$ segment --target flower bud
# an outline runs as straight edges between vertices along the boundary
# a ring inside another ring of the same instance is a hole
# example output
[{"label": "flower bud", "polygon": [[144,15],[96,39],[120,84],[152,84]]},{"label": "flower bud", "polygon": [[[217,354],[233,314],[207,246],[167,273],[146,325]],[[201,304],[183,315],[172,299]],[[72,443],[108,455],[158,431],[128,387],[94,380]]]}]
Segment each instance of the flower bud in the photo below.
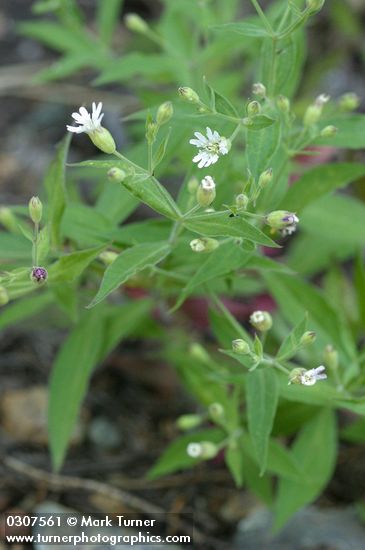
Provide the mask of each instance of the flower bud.
[{"label": "flower bud", "polygon": [[198,458],[207,460],[213,458],[218,454],[219,448],[214,443],[207,441],[203,441],[198,443],[189,443],[187,449],[187,453],[190,457],[194,458]]},{"label": "flower bud", "polygon": [[39,198],[33,196],[30,200],[28,205],[29,209],[29,213],[30,217],[34,224],[39,224],[42,218],[42,211],[43,207],[41,202]]},{"label": "flower bud", "polygon": [[273,324],[271,314],[265,311],[256,311],[251,314],[250,319],[250,323],[251,323],[253,327],[262,332],[265,332],[271,329],[272,325]]},{"label": "flower bud", "polygon": [[232,341],[232,349],[235,353],[243,355],[246,355],[250,353],[250,347],[248,343],[245,340],[241,339],[236,339]]},{"label": "flower bud", "polygon": [[269,184],[270,184],[273,178],[273,169],[271,168],[269,168],[260,175],[259,179],[258,184],[260,188],[264,188]]},{"label": "flower bud", "polygon": [[240,194],[235,197],[235,203],[238,208],[241,209],[245,210],[247,208],[249,201],[249,199],[247,195],[243,193]]},{"label": "flower bud", "polygon": [[306,0],[306,5],[311,14],[313,14],[321,10],[324,5],[325,1],[326,0]]},{"label": "flower bud", "polygon": [[0,286],[0,306],[2,306],[6,305],[9,301],[9,296],[7,290],[2,286]]},{"label": "flower bud", "polygon": [[214,200],[216,196],[215,182],[211,176],[207,176],[202,179],[197,191],[197,201],[200,206],[204,207],[208,207]]},{"label": "flower bud", "polygon": [[201,362],[205,362],[210,361],[210,356],[201,344],[197,343],[192,343],[189,349],[190,354],[193,359]]},{"label": "flower bud", "polygon": [[254,83],[252,89],[252,93],[257,96],[261,98],[265,98],[266,96],[266,87],[260,82],[256,83]]},{"label": "flower bud", "polygon": [[102,151],[107,154],[113,154],[116,149],[116,145],[114,140],[110,132],[105,128],[101,126],[101,127],[96,130],[87,133],[94,145]]},{"label": "flower bud", "polygon": [[350,92],[341,96],[339,101],[339,105],[342,110],[347,111],[352,111],[358,108],[360,104],[360,100],[359,96],[355,93]]},{"label": "flower bud", "polygon": [[197,191],[199,186],[199,182],[197,178],[195,177],[190,178],[190,179],[187,184],[188,191],[191,195],[195,195]]},{"label": "flower bud", "polygon": [[251,101],[247,106],[247,113],[248,117],[252,117],[260,113],[261,111],[261,106],[259,102],[257,101]]},{"label": "flower bud", "polygon": [[290,112],[290,107],[291,107],[289,98],[283,95],[279,95],[277,99],[277,105],[279,110],[284,113],[287,114]]},{"label": "flower bud", "polygon": [[180,97],[186,101],[197,104],[200,103],[200,98],[199,96],[192,88],[188,87],[179,87],[178,90]]},{"label": "flower bud", "polygon": [[121,169],[116,167],[112,167],[107,173],[108,179],[112,182],[117,183],[121,183],[126,179],[127,175],[125,171]]},{"label": "flower bud", "polygon": [[208,253],[213,251],[217,248],[219,247],[219,243],[220,242],[215,239],[211,238],[199,238],[191,241],[190,244],[191,249],[195,252],[202,253]]},{"label": "flower bud", "polygon": [[203,420],[202,416],[195,414],[187,414],[179,417],[176,422],[176,426],[181,430],[183,431],[187,431],[193,429],[201,424]]},{"label": "flower bud", "polygon": [[302,377],[306,370],[305,368],[294,368],[289,374],[289,380],[288,385],[295,384],[302,384]]},{"label": "flower bud", "polygon": [[322,129],[322,130],[320,134],[323,137],[333,137],[337,134],[338,130],[336,127],[332,125],[329,125]]},{"label": "flower bud", "polygon": [[99,259],[107,266],[111,265],[116,259],[118,256],[119,255],[115,252],[111,251],[104,251],[99,254]]},{"label": "flower bud", "polygon": [[47,282],[46,281],[48,277],[48,273],[46,269],[38,266],[33,268],[30,275],[32,281],[38,284],[43,284],[41,283]]},{"label": "flower bud", "polygon": [[225,413],[223,406],[219,403],[212,403],[209,407],[209,414],[212,420],[217,423],[221,422],[224,419]]},{"label": "flower bud", "polygon": [[173,107],[171,102],[167,101],[159,106],[156,117],[156,121],[158,126],[161,126],[166,123],[172,118],[173,114]]},{"label": "flower bud", "polygon": [[323,358],[325,365],[329,368],[333,370],[337,369],[339,365],[339,358],[338,351],[331,345],[327,345],[324,350]]},{"label": "flower bud", "polygon": [[305,127],[310,127],[316,124],[319,120],[321,116],[322,112],[322,108],[316,105],[310,105],[305,112],[303,122]]},{"label": "flower bud", "polygon": [[146,138],[149,143],[153,143],[155,141],[158,129],[158,125],[152,120],[148,120],[146,124]]},{"label": "flower bud", "polygon": [[309,345],[313,343],[316,339],[316,333],[313,331],[306,331],[302,336],[300,340],[300,344],[303,346]]},{"label": "flower bud", "polygon": [[266,216],[266,223],[273,229],[284,229],[291,226],[295,226],[299,221],[299,219],[296,214],[291,212],[282,210],[272,212]]},{"label": "flower bud", "polygon": [[130,13],[125,16],[124,21],[127,28],[132,31],[138,33],[145,34],[149,29],[148,24],[138,15],[134,13]]}]

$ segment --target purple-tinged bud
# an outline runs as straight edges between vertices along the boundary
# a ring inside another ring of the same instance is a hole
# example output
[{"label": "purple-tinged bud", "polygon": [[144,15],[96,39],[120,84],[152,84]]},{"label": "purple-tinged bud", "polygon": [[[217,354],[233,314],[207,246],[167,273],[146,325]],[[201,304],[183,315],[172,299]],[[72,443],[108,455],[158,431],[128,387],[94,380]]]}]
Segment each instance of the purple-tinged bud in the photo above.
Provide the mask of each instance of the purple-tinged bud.
[{"label": "purple-tinged bud", "polygon": [[316,339],[316,333],[313,331],[306,331],[302,336],[300,340],[300,344],[303,346],[309,345],[313,343]]},{"label": "purple-tinged bud", "polygon": [[200,98],[199,96],[192,88],[188,87],[179,87],[178,92],[180,96],[180,97],[186,101],[197,104],[201,103],[200,102]]},{"label": "purple-tinged bud", "polygon": [[299,220],[295,213],[290,212],[282,210],[277,210],[279,211],[274,211],[270,213],[266,216],[266,222],[272,229],[276,229],[281,230],[290,227],[295,227]]},{"label": "purple-tinged bud", "polygon": [[108,179],[112,182],[117,183],[121,183],[126,179],[127,175],[125,171],[121,169],[116,167],[112,167],[107,173]]},{"label": "purple-tinged bud", "polygon": [[46,281],[48,277],[48,273],[46,269],[38,266],[39,267],[34,267],[31,272],[31,280],[34,282],[38,284],[42,284]]}]

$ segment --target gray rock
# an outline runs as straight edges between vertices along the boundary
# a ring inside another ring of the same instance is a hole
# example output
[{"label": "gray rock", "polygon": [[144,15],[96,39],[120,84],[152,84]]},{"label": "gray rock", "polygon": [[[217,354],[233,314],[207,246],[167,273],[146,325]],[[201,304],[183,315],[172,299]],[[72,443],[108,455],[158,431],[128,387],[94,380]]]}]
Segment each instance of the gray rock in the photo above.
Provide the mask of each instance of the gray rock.
[{"label": "gray rock", "polygon": [[274,536],[271,533],[272,515],[268,510],[261,508],[254,511],[246,518],[239,523],[232,550],[305,550],[316,549],[320,547],[335,550],[365,550],[365,528],[360,522],[354,508],[350,507],[338,509],[324,509],[311,506],[302,510],[293,516],[280,533]]}]

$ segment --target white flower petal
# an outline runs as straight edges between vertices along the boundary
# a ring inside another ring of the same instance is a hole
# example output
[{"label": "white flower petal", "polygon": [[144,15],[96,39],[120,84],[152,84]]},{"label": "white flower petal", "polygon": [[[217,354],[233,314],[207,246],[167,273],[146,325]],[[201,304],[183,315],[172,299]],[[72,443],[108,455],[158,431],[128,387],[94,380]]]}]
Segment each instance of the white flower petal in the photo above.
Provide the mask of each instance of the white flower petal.
[{"label": "white flower petal", "polygon": [[84,132],[84,128],[81,126],[78,127],[74,126],[67,125],[66,127],[68,131],[75,133],[80,133]]}]

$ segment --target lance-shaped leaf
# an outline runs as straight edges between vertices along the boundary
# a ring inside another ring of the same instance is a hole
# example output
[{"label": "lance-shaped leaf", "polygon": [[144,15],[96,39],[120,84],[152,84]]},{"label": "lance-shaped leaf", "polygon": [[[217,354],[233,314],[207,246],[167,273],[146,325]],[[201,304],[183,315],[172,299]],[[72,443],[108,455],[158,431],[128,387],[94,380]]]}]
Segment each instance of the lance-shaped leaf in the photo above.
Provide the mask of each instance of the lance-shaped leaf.
[{"label": "lance-shaped leaf", "polygon": [[140,244],[123,251],[116,259],[106,270],[98,292],[88,307],[91,308],[97,304],[131,277],[140,271],[148,267],[155,265],[164,259],[170,251],[170,246],[165,242],[159,243]]},{"label": "lance-shaped leaf", "polygon": [[184,225],[190,230],[205,236],[209,236],[213,237],[220,236],[227,236],[236,237],[249,240],[259,244],[271,247],[280,247],[261,231],[242,217],[230,217],[228,212],[220,212],[197,215],[185,220]]},{"label": "lance-shaped leaf", "polygon": [[175,202],[167,190],[159,183],[157,179],[146,174],[127,177],[121,184],[135,197],[152,208],[152,209],[168,218],[176,220],[181,216],[179,209]]},{"label": "lance-shaped leaf", "polygon": [[52,265],[49,270],[49,278],[50,282],[65,281],[71,281],[79,277],[92,261],[98,257],[101,252],[106,248],[103,244],[102,246],[75,252],[64,256]]}]

